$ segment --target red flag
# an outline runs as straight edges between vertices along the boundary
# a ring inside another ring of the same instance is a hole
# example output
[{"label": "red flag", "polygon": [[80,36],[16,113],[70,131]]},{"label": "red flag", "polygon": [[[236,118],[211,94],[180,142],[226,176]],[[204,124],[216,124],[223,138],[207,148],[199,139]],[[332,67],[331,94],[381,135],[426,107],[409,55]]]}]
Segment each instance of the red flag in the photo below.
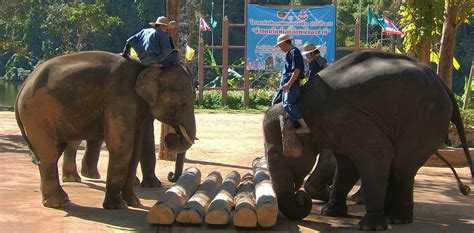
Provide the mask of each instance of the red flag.
[{"label": "red flag", "polygon": [[403,35],[403,34],[395,25],[392,21],[385,17],[384,18],[385,26],[383,30],[384,33],[388,34]]},{"label": "red flag", "polygon": [[201,15],[200,20],[200,28],[201,32],[209,31],[213,31],[212,30],[205,21],[203,17]]}]

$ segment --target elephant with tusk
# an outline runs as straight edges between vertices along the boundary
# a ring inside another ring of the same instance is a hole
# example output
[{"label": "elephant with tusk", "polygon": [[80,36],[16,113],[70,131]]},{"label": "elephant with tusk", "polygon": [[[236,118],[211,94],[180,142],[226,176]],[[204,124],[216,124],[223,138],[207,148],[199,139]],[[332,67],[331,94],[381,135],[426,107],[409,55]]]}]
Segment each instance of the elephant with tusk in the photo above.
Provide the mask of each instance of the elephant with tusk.
[{"label": "elephant with tusk", "polygon": [[177,177],[182,173],[185,152],[192,146],[196,133],[194,110],[195,95],[191,72],[184,65],[175,65],[163,68],[155,67],[148,68],[134,60],[124,58],[116,54],[98,51],[91,51],[56,57],[43,63],[34,70],[24,83],[18,95],[15,108],[16,119],[22,134],[39,168],[41,180],[42,201],[44,206],[56,208],[63,206],[70,199],[59,183],[57,163],[69,140],[98,140],[103,139],[109,152],[109,159],[106,182],[106,191],[103,207],[107,209],[118,209],[140,205],[139,199],[135,196],[133,188],[143,137],[148,135],[142,129],[147,120],[153,118],[170,125],[176,130],[177,134],[167,135],[169,150],[180,154],[182,158],[178,157],[175,172],[170,175]]}]

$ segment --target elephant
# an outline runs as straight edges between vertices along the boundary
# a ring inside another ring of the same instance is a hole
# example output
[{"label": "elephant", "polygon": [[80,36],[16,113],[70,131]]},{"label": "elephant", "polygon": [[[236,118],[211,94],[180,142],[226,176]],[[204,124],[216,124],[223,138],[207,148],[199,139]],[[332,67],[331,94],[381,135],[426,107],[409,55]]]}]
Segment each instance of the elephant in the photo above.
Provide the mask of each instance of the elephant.
[{"label": "elephant", "polygon": [[281,115],[287,119],[286,113],[281,104],[274,105],[265,114],[263,124],[265,152],[274,189],[277,196],[280,211],[289,219],[302,219],[310,213],[312,205],[310,194],[303,190],[299,190],[305,175],[309,173],[316,155],[323,149],[329,149],[335,154],[336,170],[329,198],[321,213],[328,216],[347,216],[346,198],[348,193],[359,178],[366,198],[366,212],[359,224],[359,230],[387,230],[388,222],[405,224],[413,221],[413,194],[414,178],[418,170],[445,139],[450,121],[456,125],[473,177],[474,170],[465,139],[464,129],[458,106],[452,93],[439,77],[427,66],[407,56],[381,52],[364,51],[350,54],[324,69],[302,86],[301,95],[297,103],[303,111],[304,118],[310,128],[311,133],[297,136],[301,143],[302,149],[298,156],[283,154],[282,132],[280,127]]},{"label": "elephant", "polygon": [[[196,134],[196,125],[194,111],[195,94],[191,73],[186,67],[180,64],[162,68],[158,67],[145,67],[135,60],[125,58],[117,54],[100,51],[87,51],[53,58],[39,65],[26,80],[20,89],[15,106],[15,116],[22,135],[31,152],[33,161],[38,164],[41,180],[42,203],[45,207],[58,208],[66,204],[70,199],[59,183],[57,162],[70,140],[104,140],[109,153],[109,161],[107,169],[106,188],[103,209],[120,209],[140,205],[140,201],[134,193],[133,189],[142,141],[144,135],[143,124],[153,118],[172,126],[178,133],[165,135],[165,145],[168,150],[182,154],[193,145]],[[175,169],[182,169],[184,158],[178,158]]]}]

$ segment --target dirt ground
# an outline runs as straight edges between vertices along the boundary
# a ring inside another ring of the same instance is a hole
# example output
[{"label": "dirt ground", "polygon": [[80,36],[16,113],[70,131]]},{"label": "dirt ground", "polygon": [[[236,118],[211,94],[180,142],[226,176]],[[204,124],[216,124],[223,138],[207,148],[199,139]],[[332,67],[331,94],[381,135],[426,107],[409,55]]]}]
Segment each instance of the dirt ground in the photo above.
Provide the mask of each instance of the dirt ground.
[{"label": "dirt ground", "polygon": [[[204,224],[199,226],[176,224],[169,226],[161,226],[151,225],[146,222],[146,215],[159,196],[171,185],[166,179],[166,174],[174,169],[174,162],[158,160],[156,172],[164,184],[163,188],[146,189],[136,186],[136,192],[142,203],[143,207],[120,210],[102,210],[105,187],[105,178],[108,153],[103,148],[98,168],[103,178],[95,180],[82,177],[82,183],[63,183],[64,190],[68,193],[71,201],[65,208],[53,209],[42,207],[41,200],[39,172],[36,166],[30,162],[27,148],[22,139],[12,112],[0,112],[0,232],[123,232],[127,231],[150,232],[233,232],[242,230],[229,225],[225,227],[212,227]],[[264,114],[244,114],[196,113],[199,141],[188,151],[185,167],[195,166],[201,170],[203,178],[212,171],[220,171],[223,177],[231,170],[236,170],[242,175],[250,171],[253,158],[264,155],[261,122]],[[422,167],[417,175],[414,195],[415,199],[414,223],[405,225],[390,225],[390,232],[474,232],[474,200],[472,196],[463,196],[459,191],[449,168]],[[349,202],[349,217],[339,218],[320,216],[321,203],[315,203],[311,214],[302,221],[290,221],[280,214],[276,226],[269,229],[255,228],[250,231],[293,232],[353,232],[365,210],[363,206]],[[456,168],[464,182],[474,188],[469,177],[468,167]],[[84,151],[83,145],[78,154],[78,167]],[[156,137],[158,142],[159,123],[155,123]]]}]

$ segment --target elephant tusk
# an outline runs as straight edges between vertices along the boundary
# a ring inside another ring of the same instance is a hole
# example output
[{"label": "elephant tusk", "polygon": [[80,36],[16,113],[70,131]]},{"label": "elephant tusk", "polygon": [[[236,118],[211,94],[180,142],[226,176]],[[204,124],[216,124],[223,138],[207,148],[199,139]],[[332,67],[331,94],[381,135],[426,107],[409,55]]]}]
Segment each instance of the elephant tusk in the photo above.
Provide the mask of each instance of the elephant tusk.
[{"label": "elephant tusk", "polygon": [[192,145],[193,143],[194,145],[194,143],[193,139],[192,141],[188,134],[185,128],[181,125],[179,125],[179,128],[182,134],[182,135],[186,141]]}]

